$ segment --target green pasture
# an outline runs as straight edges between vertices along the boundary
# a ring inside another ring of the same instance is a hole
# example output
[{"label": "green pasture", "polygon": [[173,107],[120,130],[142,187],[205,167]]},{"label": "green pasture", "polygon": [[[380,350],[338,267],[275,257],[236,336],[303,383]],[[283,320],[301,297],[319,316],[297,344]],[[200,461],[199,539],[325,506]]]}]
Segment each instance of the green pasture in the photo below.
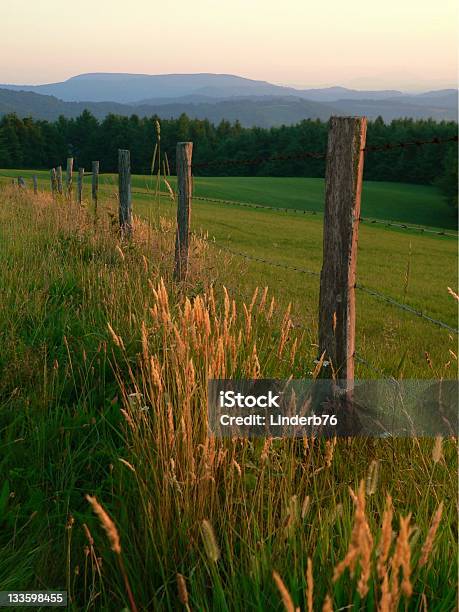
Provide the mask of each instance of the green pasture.
[{"label": "green pasture", "polygon": [[[214,255],[215,266],[209,268],[210,281],[222,273],[220,263],[223,257],[231,259],[224,271],[225,282],[242,295],[250,294],[256,286],[269,286],[282,307],[292,302],[295,321],[304,326],[310,338],[312,356],[317,342],[317,311],[319,282],[317,275],[271,266],[277,263],[319,273],[322,259],[322,215],[286,212],[285,208],[301,208],[320,211],[323,200],[323,183],[320,179],[226,178],[195,178],[194,195],[279,207],[279,211],[251,208],[215,201],[193,200],[192,230],[207,235]],[[447,288],[457,286],[457,250],[455,238],[362,222],[359,236],[358,283],[395,299],[453,327],[457,328],[457,307]],[[431,377],[433,367],[438,375],[450,376],[450,349],[455,351],[457,336],[449,331],[359,291],[357,295],[357,349],[360,356],[375,366],[374,371],[359,363],[359,376],[376,376],[378,370],[387,375],[402,374],[406,377]],[[452,214],[433,187],[383,183],[366,183],[361,213],[370,217],[414,223],[421,221],[443,229],[451,226]],[[175,219],[175,202],[165,194],[166,186],[161,184],[161,196],[155,194],[157,178],[132,176],[134,213],[156,224],[159,215]],[[101,206],[116,209],[116,175],[100,175]],[[228,253],[227,248],[267,261],[262,263]],[[39,172],[40,189],[49,189],[48,173]],[[86,206],[91,206],[89,185],[85,185]],[[29,180],[33,171],[15,171]]]},{"label": "green pasture", "polygon": [[[195,196],[234,200],[282,208],[314,211],[319,213],[323,211],[324,191],[324,180],[319,178],[237,177],[195,177],[194,182]],[[364,181],[362,201],[362,216],[372,218],[453,230],[457,227],[457,220],[452,208],[448,206],[439,190],[431,186],[397,183]],[[37,174],[42,188],[49,188],[49,172],[22,170],[0,170],[0,181],[7,181],[9,176],[21,176],[30,180],[33,174]],[[136,175],[132,177],[132,189],[155,189],[156,178]],[[100,174],[100,189],[107,189],[111,186],[116,186],[117,176],[112,174]],[[89,184],[91,179],[87,176],[84,183]],[[176,183],[173,176],[170,184]]]}]

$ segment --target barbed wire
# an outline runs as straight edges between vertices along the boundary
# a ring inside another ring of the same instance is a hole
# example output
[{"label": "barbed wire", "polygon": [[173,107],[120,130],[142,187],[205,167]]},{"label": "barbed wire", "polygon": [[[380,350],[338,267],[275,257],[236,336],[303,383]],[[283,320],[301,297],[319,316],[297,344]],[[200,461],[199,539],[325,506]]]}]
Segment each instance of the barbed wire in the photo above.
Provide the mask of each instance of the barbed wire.
[{"label": "barbed wire", "polygon": [[192,198],[193,200],[213,202],[235,205],[243,207],[251,208],[256,209],[263,209],[281,212],[290,212],[300,214],[310,214],[314,215],[321,214],[320,212],[310,210],[285,207],[279,207],[262,204],[230,200],[217,198],[213,198],[193,195]]},{"label": "barbed wire", "polygon": [[[316,211],[305,209],[299,209],[287,207],[279,207],[261,204],[214,198],[199,196],[193,196],[193,200],[213,202],[234,205],[242,207],[257,209],[263,209],[285,213],[306,214],[323,216],[323,211]],[[377,219],[365,217],[360,217],[358,221],[370,224],[382,224],[389,227],[393,227],[415,231],[419,231],[422,233],[428,233],[443,236],[457,238],[457,234],[449,233],[443,230],[436,230],[423,226],[410,225],[390,220]],[[165,191],[163,195],[168,195]]]},{"label": "barbed wire", "polygon": [[389,227],[394,227],[407,230],[418,231],[422,233],[427,233],[442,236],[455,238],[457,239],[459,235],[455,234],[449,233],[443,230],[436,230],[423,226],[410,225],[402,223],[398,223],[391,220],[382,220],[370,218],[360,217],[360,221],[365,223],[372,224],[382,224]]},{"label": "barbed wire", "polygon": [[[316,211],[308,209],[300,209],[288,207],[281,207],[255,203],[232,200],[192,195],[192,199],[197,201],[212,202],[238,206],[246,208],[258,209],[284,213],[290,213],[302,215],[323,216],[323,211]],[[366,217],[360,217],[358,221],[370,224],[379,224],[391,227],[424,233],[447,237],[458,238],[458,235],[450,233],[444,230],[437,230],[424,226],[407,224],[393,220],[377,219]],[[131,190],[132,195],[150,196],[158,194],[147,189],[144,191]],[[170,192],[160,191],[159,195],[165,197],[170,197]]]},{"label": "barbed wire", "polygon": [[439,145],[448,143],[453,142],[458,142],[458,137],[457,135],[447,138],[442,139],[435,137],[429,140],[419,140],[407,141],[395,143],[387,143],[380,145],[373,145],[365,146],[361,151],[369,152],[373,152],[382,151],[400,148],[411,147],[418,147],[426,145],[435,144]]},{"label": "barbed wire", "polygon": [[[253,158],[232,159],[214,160],[192,164],[192,167],[197,169],[202,168],[218,166],[251,165],[258,165],[264,163],[283,161],[293,161],[311,158],[323,160],[327,158],[327,154],[322,152],[310,151],[304,151],[299,153],[288,155],[282,155]],[[428,140],[415,140],[393,143],[385,143],[381,145],[367,145],[360,150],[364,152],[374,152],[409,147],[420,147],[426,145],[439,145],[454,142],[458,142],[458,135],[447,138],[434,137]]]},{"label": "barbed wire", "polygon": [[459,334],[459,329],[454,328],[442,321],[434,318],[406,304],[402,304],[393,298],[385,295],[375,290],[357,283],[355,284],[355,288],[382,301],[384,301],[400,309],[408,312],[456,334]]},{"label": "barbed wire", "polygon": [[[247,208],[266,210],[270,210],[275,212],[290,213],[305,215],[322,216],[324,211],[317,211],[306,209],[300,209],[288,207],[282,207],[246,202],[217,198],[198,196],[193,195],[193,200],[222,203],[223,204],[234,205]],[[372,224],[378,224],[390,227],[412,231],[417,231],[423,234],[429,234],[446,237],[458,238],[458,234],[450,233],[444,230],[434,229],[424,226],[407,224],[393,220],[377,219],[366,217],[360,217],[359,221],[363,223]],[[131,190],[132,195],[148,196],[157,193],[147,188],[145,191]],[[107,184],[105,181],[100,183],[100,187],[111,187],[115,186],[115,182],[111,180]],[[0,177],[15,179],[22,175],[9,175],[0,172]],[[158,195],[171,197],[169,193],[161,191]],[[92,172],[85,173],[84,177],[93,176]],[[100,177],[104,176],[99,174]]]},{"label": "barbed wire", "polygon": [[[310,158],[323,160],[327,158],[327,154],[323,152],[311,151],[303,151],[298,153],[286,155],[280,155],[252,158],[213,160],[192,164],[192,168],[200,168],[227,165],[256,165],[267,162],[286,161],[293,161],[306,159]],[[458,135],[447,138],[432,137],[432,139],[424,140],[414,140],[392,143],[386,143],[379,145],[367,145],[360,151],[367,152],[375,152],[408,147],[419,147],[427,145],[440,145],[454,142],[458,142]],[[0,175],[11,178],[17,178],[16,176],[0,173]],[[93,172],[85,172],[85,176],[90,176]]]},{"label": "barbed wire", "polygon": [[309,275],[311,276],[320,277],[320,272],[314,271],[309,269],[273,261],[258,257],[232,249],[231,248],[216,242],[214,239],[207,239],[203,236],[199,236],[203,239],[222,250],[229,252],[231,254],[239,256],[247,260],[268,265],[274,267],[296,272]]},{"label": "barbed wire", "polygon": [[[385,295],[373,289],[371,289],[358,283],[353,286],[358,290],[380,300],[384,301],[398,308],[454,333],[459,335],[459,330],[438,319],[436,319],[413,307],[399,302],[393,298]],[[314,271],[304,268],[272,261],[235,250],[220,244],[213,240],[206,239],[208,242],[227,252],[241,257],[247,260],[265,264],[274,267],[288,270],[310,275],[316,277],[320,277],[320,272]],[[202,239],[206,240],[202,235]]]}]

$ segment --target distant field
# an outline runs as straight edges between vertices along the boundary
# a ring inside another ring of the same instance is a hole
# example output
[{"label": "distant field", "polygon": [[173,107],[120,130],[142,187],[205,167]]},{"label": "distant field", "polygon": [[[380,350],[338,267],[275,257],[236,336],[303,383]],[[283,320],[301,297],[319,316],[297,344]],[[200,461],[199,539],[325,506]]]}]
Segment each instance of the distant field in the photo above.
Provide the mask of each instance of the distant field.
[{"label": "distant field", "polygon": [[[196,196],[236,200],[283,208],[309,210],[319,212],[323,211],[324,191],[324,180],[317,178],[229,177],[196,177],[194,186]],[[435,187],[400,183],[372,182],[366,181],[364,185],[362,203],[362,216],[454,230],[457,226],[455,214]],[[135,175],[132,181],[133,189],[143,189],[154,184],[151,177]],[[34,172],[26,170],[0,170],[0,180],[8,180],[4,175],[31,177]],[[116,175],[101,175],[101,184],[116,184]],[[36,172],[45,187],[49,188],[49,172]],[[91,180],[87,176],[86,183]]]},{"label": "distant field", "polygon": [[[379,291],[445,322],[453,327],[457,326],[456,306],[446,289],[457,285],[457,251],[455,238],[363,223],[360,229],[358,263],[358,283]],[[219,262],[226,253],[217,253],[220,247],[242,252],[261,259],[320,272],[322,259],[322,216],[294,214],[283,211],[255,209],[220,202],[195,200],[193,205],[192,224],[194,231],[206,233],[215,243],[208,248],[215,250],[215,266],[208,271],[209,278],[220,275]],[[362,293],[357,292],[357,341],[360,354],[387,374],[394,375],[401,367],[406,376],[431,377],[426,352],[434,367],[442,370],[450,356],[448,349],[455,351],[456,335]],[[306,326],[311,340],[311,358],[316,351],[318,290],[319,286],[317,277],[233,256],[223,279],[228,285],[244,293],[251,293],[255,287],[268,285],[283,306],[291,301],[296,319]],[[196,178],[195,195],[257,203],[282,208],[300,208],[321,211],[323,196],[323,181],[318,179]],[[386,183],[366,183],[362,215],[411,223],[431,220],[431,224],[445,228],[452,215],[434,188]],[[133,212],[155,224],[158,214],[171,219],[175,218],[175,206],[170,197],[154,195],[155,181],[149,177],[133,176]],[[101,175],[101,205],[109,207],[116,212],[116,175]],[[49,189],[48,173],[40,173],[40,186]],[[375,372],[359,366],[359,375],[374,376]],[[25,177],[31,176],[32,172],[16,171]],[[85,186],[86,196],[90,196],[89,188]]]}]

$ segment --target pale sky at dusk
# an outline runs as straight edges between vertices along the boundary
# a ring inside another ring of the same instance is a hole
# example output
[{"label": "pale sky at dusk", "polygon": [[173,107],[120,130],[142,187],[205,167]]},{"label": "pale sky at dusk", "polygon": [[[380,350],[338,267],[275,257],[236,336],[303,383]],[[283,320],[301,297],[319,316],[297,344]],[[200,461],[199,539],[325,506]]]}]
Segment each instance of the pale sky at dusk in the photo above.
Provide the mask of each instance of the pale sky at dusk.
[{"label": "pale sky at dusk", "polygon": [[390,87],[408,90],[454,86],[457,82],[458,0],[348,0],[315,0],[175,0],[171,1],[135,0],[126,3],[115,0],[80,0],[71,3],[60,0],[1,0],[0,83],[33,84],[60,81],[83,72],[126,72],[156,74],[204,72],[227,73],[301,87],[335,85],[374,89]]}]

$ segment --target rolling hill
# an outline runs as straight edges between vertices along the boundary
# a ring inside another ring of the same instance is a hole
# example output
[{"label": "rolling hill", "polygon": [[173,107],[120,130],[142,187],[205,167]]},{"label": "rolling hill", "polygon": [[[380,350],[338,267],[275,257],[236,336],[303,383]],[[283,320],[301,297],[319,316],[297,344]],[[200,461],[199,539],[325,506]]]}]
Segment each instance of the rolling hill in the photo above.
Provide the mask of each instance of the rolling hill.
[{"label": "rolling hill", "polygon": [[30,116],[37,119],[55,120],[59,116],[76,117],[86,108],[100,120],[108,114],[149,116],[157,115],[161,118],[175,118],[185,112],[190,118],[205,119],[217,123],[224,119],[231,121],[239,120],[243,126],[268,127],[293,124],[305,119],[327,119],[332,115],[365,115],[371,119],[382,116],[385,121],[403,117],[418,119],[453,120],[457,118],[458,98],[456,90],[448,89],[413,95],[392,90],[376,91],[360,91],[337,87],[301,90],[230,75],[197,74],[181,75],[94,74],[78,75],[60,83],[44,85],[0,85],[0,115],[14,112],[21,117]]},{"label": "rolling hill", "polygon": [[121,103],[150,103],[159,99],[167,100],[191,96],[196,96],[214,99],[226,99],[235,97],[266,96],[294,96],[321,102],[328,102],[339,99],[355,98],[382,99],[403,94],[397,91],[360,91],[337,87],[304,90],[276,85],[263,81],[249,79],[233,75],[217,74],[179,74],[157,75],[114,73],[90,73],[74,76],[63,82],[39,85],[17,85],[1,84],[0,87],[18,91],[28,91],[46,95],[53,95],[64,101],[75,101],[94,102],[113,101]]}]

